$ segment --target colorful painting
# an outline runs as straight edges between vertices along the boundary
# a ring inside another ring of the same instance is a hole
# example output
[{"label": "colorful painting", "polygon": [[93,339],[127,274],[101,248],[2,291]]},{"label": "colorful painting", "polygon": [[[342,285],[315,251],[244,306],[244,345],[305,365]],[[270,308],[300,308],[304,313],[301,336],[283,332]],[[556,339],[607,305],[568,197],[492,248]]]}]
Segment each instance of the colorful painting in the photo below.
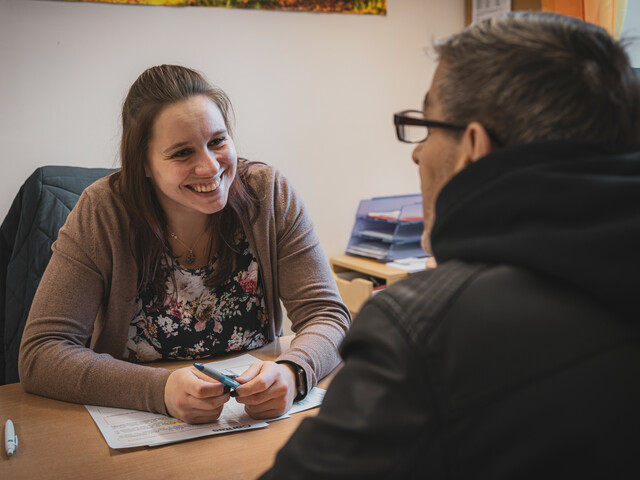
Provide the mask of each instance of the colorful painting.
[{"label": "colorful painting", "polygon": [[233,8],[300,11],[329,12],[363,14],[386,15],[386,0],[61,0],[68,1],[125,4],[148,5],[218,7]]}]

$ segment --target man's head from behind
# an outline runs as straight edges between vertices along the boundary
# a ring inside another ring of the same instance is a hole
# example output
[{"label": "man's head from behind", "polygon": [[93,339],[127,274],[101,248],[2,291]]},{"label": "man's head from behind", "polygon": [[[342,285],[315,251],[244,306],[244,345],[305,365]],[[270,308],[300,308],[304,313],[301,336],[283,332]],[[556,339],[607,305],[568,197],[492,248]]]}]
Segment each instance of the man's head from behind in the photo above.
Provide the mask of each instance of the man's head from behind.
[{"label": "man's head from behind", "polygon": [[433,223],[435,199],[446,182],[467,165],[495,149],[510,145],[557,140],[583,140],[601,143],[618,150],[632,150],[640,148],[640,86],[624,48],[603,29],[576,19],[548,13],[515,12],[506,15],[477,22],[459,33],[436,44],[435,50],[439,58],[439,64],[424,105],[424,117],[457,128],[429,128],[429,137],[418,145],[413,156],[420,167],[425,215],[425,232],[423,247],[430,252],[428,236]]},{"label": "man's head from behind", "polygon": [[440,82],[440,99],[448,121],[459,124],[477,121],[496,135],[503,145],[552,140],[588,140],[605,143],[622,150],[636,149],[640,143],[640,92],[637,79],[624,48],[603,29],[577,19],[548,13],[518,12],[476,23],[459,34],[434,45],[440,61],[449,67]]}]

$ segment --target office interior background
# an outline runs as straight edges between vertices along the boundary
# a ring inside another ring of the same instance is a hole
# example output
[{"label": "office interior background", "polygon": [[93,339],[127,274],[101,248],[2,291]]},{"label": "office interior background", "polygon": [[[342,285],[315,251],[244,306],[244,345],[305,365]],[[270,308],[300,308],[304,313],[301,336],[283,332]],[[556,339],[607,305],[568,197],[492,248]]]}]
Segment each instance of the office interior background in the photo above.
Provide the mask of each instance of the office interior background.
[{"label": "office interior background", "polygon": [[[71,165],[91,167],[117,167],[121,105],[129,86],[144,69],[160,63],[174,63],[196,68],[229,94],[236,112],[236,143],[240,156],[276,166],[290,179],[306,203],[327,256],[344,254],[359,201],[364,198],[420,192],[417,168],[411,161],[412,146],[396,141],[392,120],[394,111],[420,107],[436,65],[430,46],[433,40],[458,32],[465,24],[464,0],[387,0],[387,16],[188,7],[144,6],[38,0],[0,0],[0,143],[2,147],[0,186],[0,218],[4,218],[23,181],[40,165]],[[631,1],[628,7],[623,34],[640,36],[640,2]],[[635,66],[640,66],[640,43],[630,48]]]},{"label": "office interior background", "polygon": [[0,0],[0,142],[3,151],[0,181],[0,218],[4,218],[23,181],[39,166],[56,164],[92,167],[117,167],[121,106],[130,84],[148,67],[164,63],[182,64],[199,70],[230,96],[236,115],[235,139],[240,156],[276,166],[289,178],[304,200],[328,257],[344,253],[360,198],[420,192],[417,170],[411,159],[411,146],[399,143],[394,136],[393,113],[406,108],[419,108],[436,64],[427,51],[432,39],[452,34],[464,26],[464,1],[441,0],[387,0],[387,16],[231,9],[221,8],[144,6],[38,0]]}]

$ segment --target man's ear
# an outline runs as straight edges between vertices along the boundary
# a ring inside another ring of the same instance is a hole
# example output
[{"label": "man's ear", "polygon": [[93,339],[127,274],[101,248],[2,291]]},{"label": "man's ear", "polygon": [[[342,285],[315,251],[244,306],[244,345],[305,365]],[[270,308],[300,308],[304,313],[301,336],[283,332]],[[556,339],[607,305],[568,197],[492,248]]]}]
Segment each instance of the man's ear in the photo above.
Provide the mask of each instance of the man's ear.
[{"label": "man's ear", "polygon": [[464,159],[462,167],[465,167],[490,153],[493,149],[492,142],[490,137],[483,125],[478,122],[472,122],[468,124],[463,136],[461,144]]}]

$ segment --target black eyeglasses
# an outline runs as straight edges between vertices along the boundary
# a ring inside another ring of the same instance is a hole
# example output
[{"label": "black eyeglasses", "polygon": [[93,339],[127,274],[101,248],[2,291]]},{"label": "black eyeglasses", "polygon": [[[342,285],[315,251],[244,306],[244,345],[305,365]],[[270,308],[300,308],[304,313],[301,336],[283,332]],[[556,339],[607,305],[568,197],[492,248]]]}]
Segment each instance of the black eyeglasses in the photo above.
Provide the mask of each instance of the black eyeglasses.
[{"label": "black eyeglasses", "polygon": [[442,128],[452,130],[465,130],[467,126],[458,125],[442,122],[429,120],[425,119],[422,112],[417,110],[405,110],[394,115],[394,122],[398,139],[399,140],[406,143],[420,143],[426,140],[429,134],[429,128]]}]

